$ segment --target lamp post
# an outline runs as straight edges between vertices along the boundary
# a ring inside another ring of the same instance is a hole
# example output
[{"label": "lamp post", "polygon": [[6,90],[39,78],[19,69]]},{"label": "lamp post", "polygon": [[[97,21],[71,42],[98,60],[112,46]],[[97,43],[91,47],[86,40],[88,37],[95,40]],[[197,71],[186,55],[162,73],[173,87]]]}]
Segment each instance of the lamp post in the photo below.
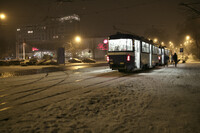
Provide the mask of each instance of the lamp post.
[{"label": "lamp post", "polygon": [[3,20],[6,18],[6,15],[3,13],[0,14],[0,19]]},{"label": "lamp post", "polygon": [[81,41],[81,37],[80,36],[76,36],[75,38],[75,42],[80,43]]},{"label": "lamp post", "polygon": [[6,15],[4,13],[0,13],[0,25],[4,24],[3,23],[3,19],[4,21],[6,19]]},{"label": "lamp post", "polygon": [[[80,44],[81,40],[81,37],[79,36],[75,36],[74,41],[75,44]],[[75,56],[77,56],[78,58],[77,52],[78,54],[77,50],[73,51],[77,53],[75,54],[74,52]],[[74,46],[72,46],[76,48],[76,46],[78,50],[78,46],[76,45]]]},{"label": "lamp post", "polygon": [[24,41],[23,43],[23,58],[25,61],[25,47],[26,43]]},{"label": "lamp post", "polygon": [[70,46],[69,50],[71,53],[71,57],[74,58],[76,56],[75,51],[76,53],[76,48],[75,44],[78,43],[82,42],[81,41],[81,37],[80,36],[76,36],[72,38],[72,40],[71,38],[69,42],[66,43]]},{"label": "lamp post", "polygon": [[153,42],[156,43],[158,42],[158,39],[156,38],[154,38]]},{"label": "lamp post", "polygon": [[190,41],[190,36],[188,34],[186,37],[187,42],[189,39]]}]

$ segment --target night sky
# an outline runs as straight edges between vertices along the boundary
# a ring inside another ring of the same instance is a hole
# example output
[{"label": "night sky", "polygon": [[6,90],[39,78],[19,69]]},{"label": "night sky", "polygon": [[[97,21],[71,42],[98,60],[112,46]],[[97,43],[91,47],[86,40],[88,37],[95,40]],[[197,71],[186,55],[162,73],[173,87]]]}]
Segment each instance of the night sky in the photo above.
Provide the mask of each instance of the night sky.
[{"label": "night sky", "polygon": [[194,0],[6,0],[4,1],[0,0],[0,12],[7,14],[7,19],[5,23],[7,27],[15,27],[15,29],[18,25],[31,24],[35,24],[43,22],[46,18],[54,18],[74,14],[74,13],[80,15],[81,19],[81,31],[86,34],[95,35],[110,35],[118,31],[113,29],[114,26],[120,29],[126,30],[145,37],[145,32],[153,27],[162,30],[166,35],[168,40],[173,40],[177,39],[177,25],[183,23],[187,17],[187,14],[184,7],[178,5],[182,2],[186,3]]}]

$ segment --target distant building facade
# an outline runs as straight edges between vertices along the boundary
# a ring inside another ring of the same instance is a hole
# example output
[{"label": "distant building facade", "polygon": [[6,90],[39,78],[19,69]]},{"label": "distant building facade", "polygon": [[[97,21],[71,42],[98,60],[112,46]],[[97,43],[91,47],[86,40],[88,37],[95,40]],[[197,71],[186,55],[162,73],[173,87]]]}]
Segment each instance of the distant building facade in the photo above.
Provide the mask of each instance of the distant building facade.
[{"label": "distant building facade", "polygon": [[[27,58],[31,56],[38,55],[40,55],[39,58],[42,58],[43,52],[48,53],[51,55],[56,55],[56,52],[59,47],[65,47],[67,53],[66,56],[69,57],[71,56],[69,49],[70,49],[70,43],[73,43],[73,40],[74,36],[80,33],[80,19],[78,15],[74,14],[74,15],[58,18],[50,19],[40,24],[28,25],[19,26],[16,30],[16,57],[18,58],[22,58],[23,54],[23,47],[24,47]],[[89,37],[83,36],[80,44],[75,44],[75,43],[72,45],[78,45],[78,47],[74,47],[77,49],[77,56],[79,55],[79,57],[84,57],[79,53],[84,53],[81,51],[87,51],[88,48],[88,57],[99,59],[104,58],[106,52],[105,50],[101,50],[97,48],[99,43],[103,42],[103,40],[107,37]]]}]

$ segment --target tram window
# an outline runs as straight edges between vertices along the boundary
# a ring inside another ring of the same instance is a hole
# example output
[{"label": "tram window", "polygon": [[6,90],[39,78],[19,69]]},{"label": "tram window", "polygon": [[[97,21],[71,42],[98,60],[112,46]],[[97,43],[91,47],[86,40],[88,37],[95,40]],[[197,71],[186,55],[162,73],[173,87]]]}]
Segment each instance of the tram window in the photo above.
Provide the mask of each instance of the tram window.
[{"label": "tram window", "polygon": [[142,52],[150,53],[149,52],[149,44],[144,42],[142,42]]},{"label": "tram window", "polygon": [[153,54],[157,54],[157,47],[153,46]]},{"label": "tram window", "polygon": [[154,46],[154,54],[158,54],[158,47]]},{"label": "tram window", "polygon": [[114,40],[109,40],[109,51],[133,51],[133,46],[134,48],[133,43],[132,39],[112,39]]},{"label": "tram window", "polygon": [[142,42],[142,52],[145,52],[145,42]]}]

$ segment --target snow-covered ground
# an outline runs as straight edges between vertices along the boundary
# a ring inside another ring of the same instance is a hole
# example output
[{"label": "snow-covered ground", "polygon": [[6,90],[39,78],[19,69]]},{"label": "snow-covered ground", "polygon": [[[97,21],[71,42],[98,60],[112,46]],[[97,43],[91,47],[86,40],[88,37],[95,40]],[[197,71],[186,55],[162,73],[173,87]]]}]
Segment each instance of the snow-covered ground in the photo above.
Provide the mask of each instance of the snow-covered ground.
[{"label": "snow-covered ground", "polygon": [[76,70],[71,70],[45,74],[47,73],[0,79],[0,132],[55,132],[77,133],[81,132],[86,133],[102,133],[106,132],[119,133],[127,132],[144,133],[198,133],[200,130],[200,86],[200,63],[191,63],[189,64],[178,64],[177,69],[173,66],[165,67],[161,67],[144,71],[139,71],[132,73],[121,73],[111,70],[107,67],[80,68]]}]

